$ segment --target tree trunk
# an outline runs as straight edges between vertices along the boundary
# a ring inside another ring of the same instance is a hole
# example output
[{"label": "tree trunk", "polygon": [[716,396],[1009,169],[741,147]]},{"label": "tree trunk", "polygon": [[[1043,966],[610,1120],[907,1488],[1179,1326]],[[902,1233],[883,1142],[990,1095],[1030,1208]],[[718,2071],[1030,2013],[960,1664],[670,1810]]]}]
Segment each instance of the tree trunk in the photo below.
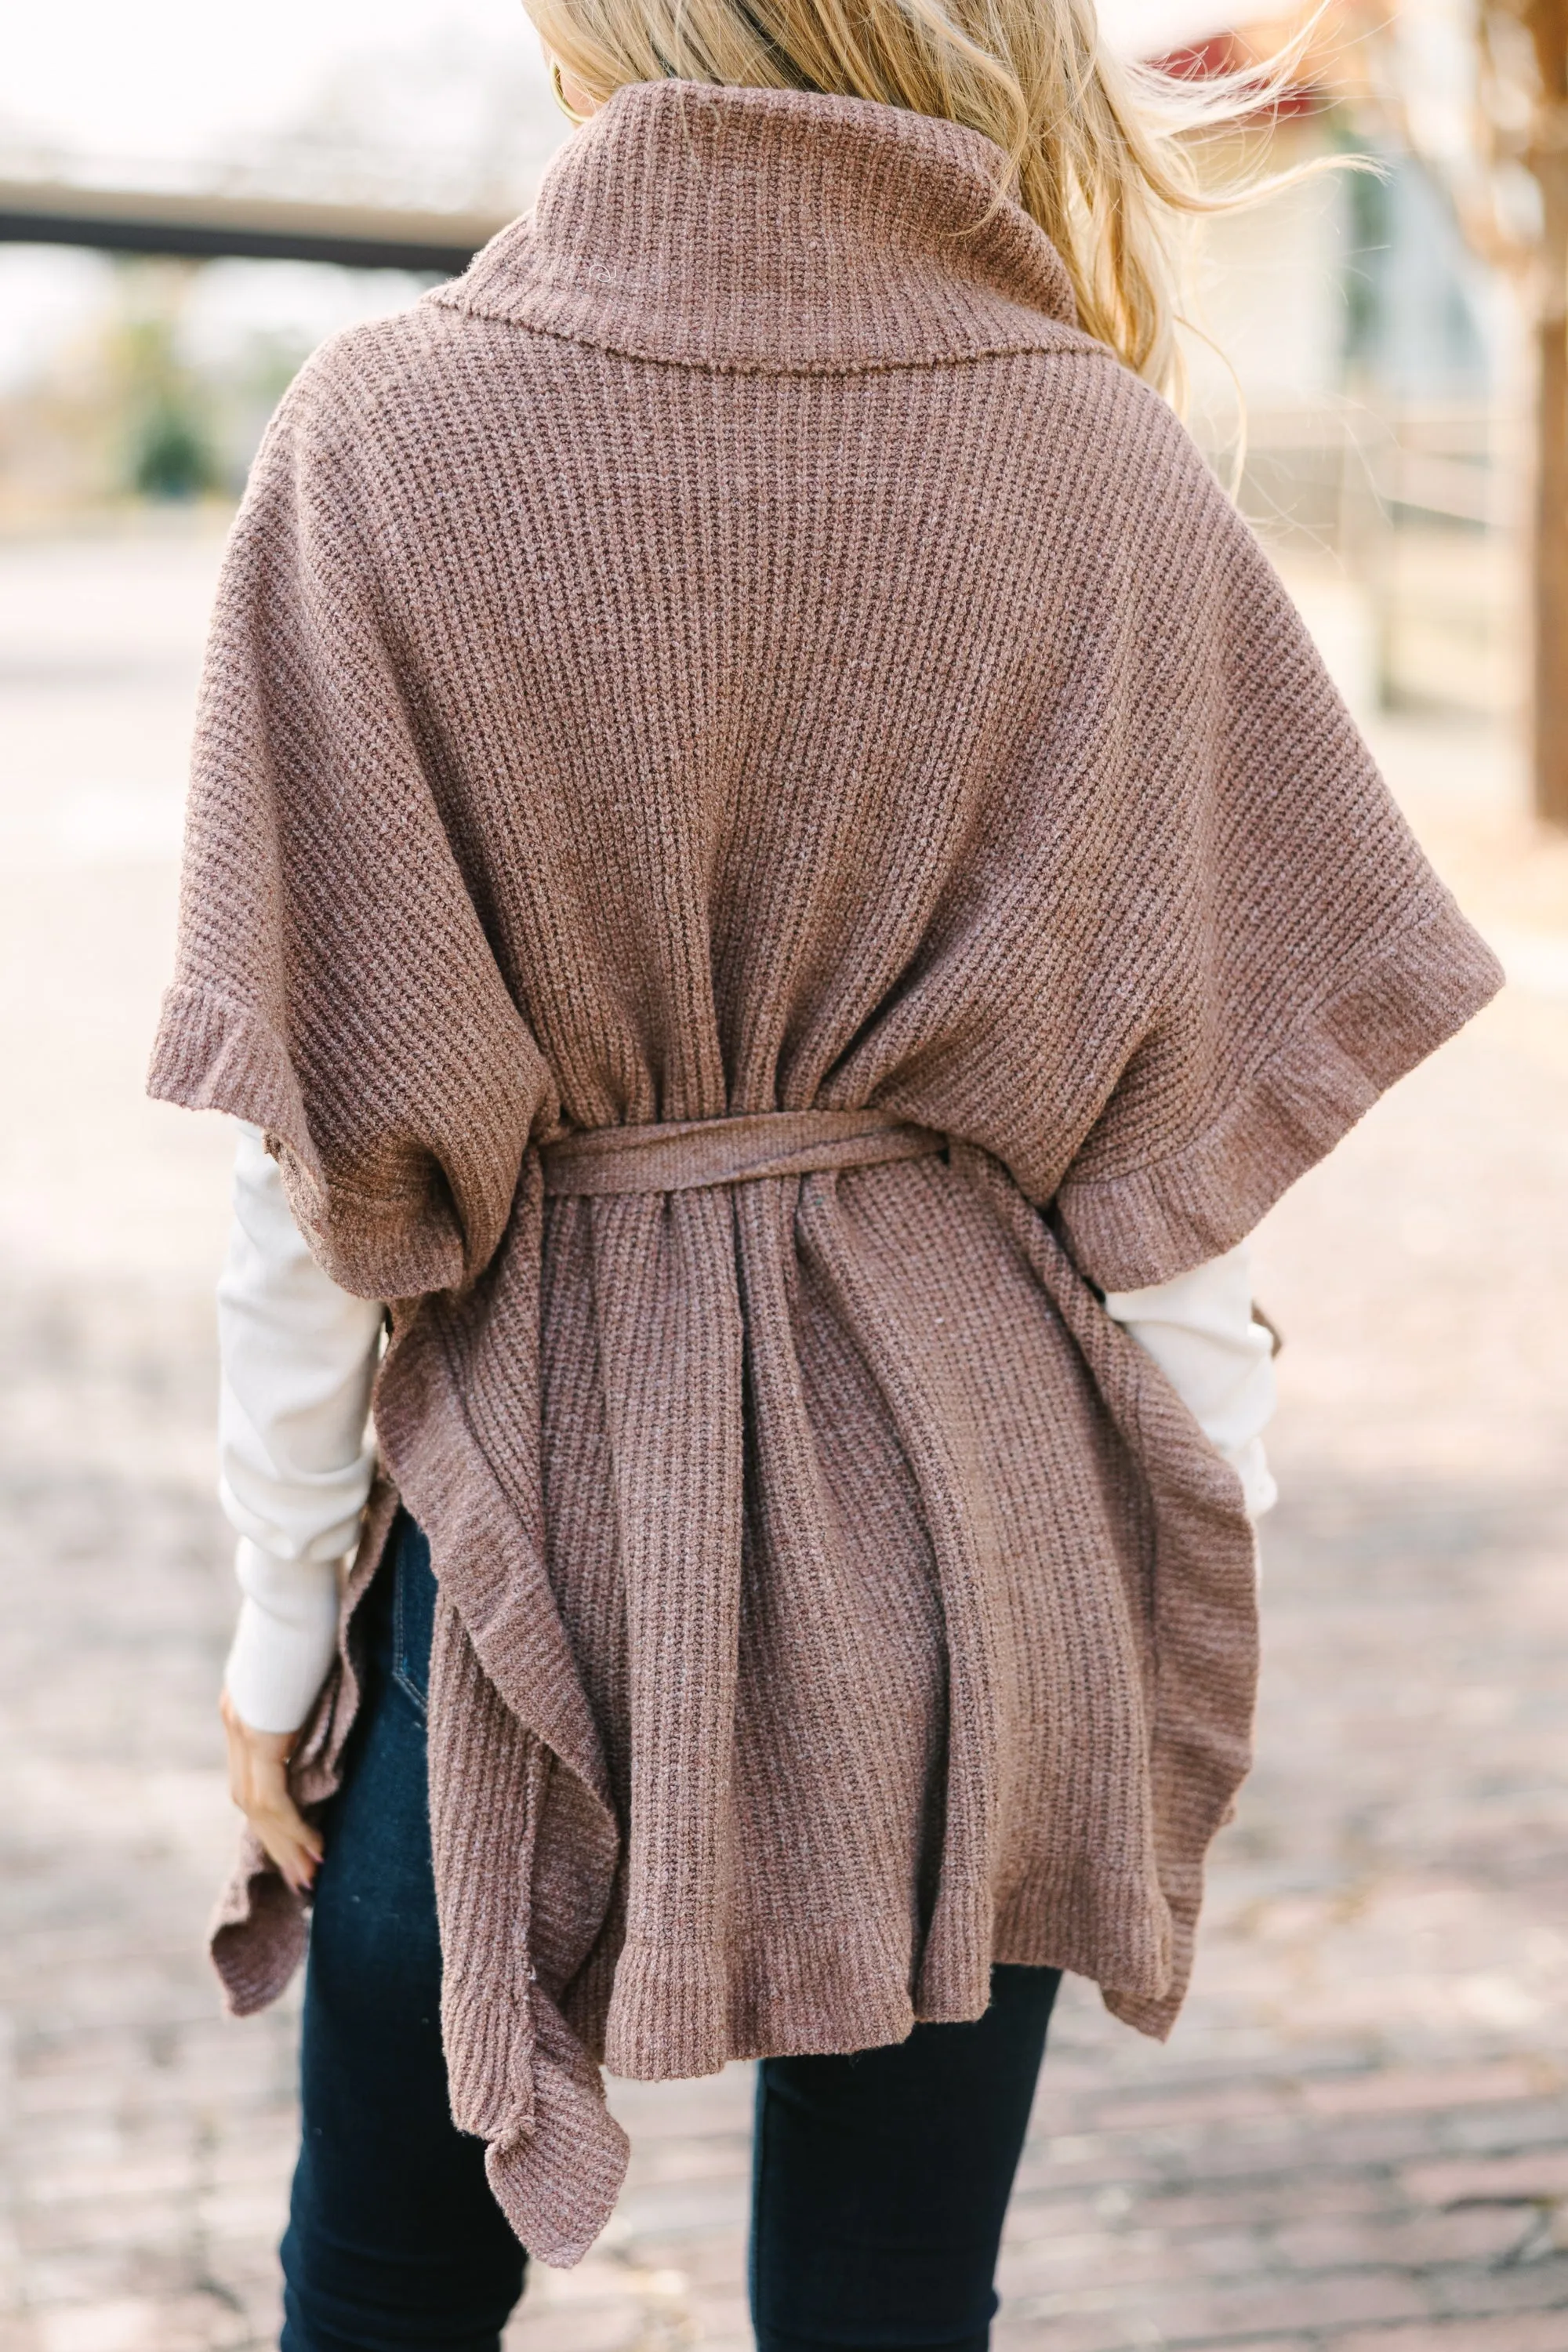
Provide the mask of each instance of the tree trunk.
[{"label": "tree trunk", "polygon": [[1543,821],[1568,829],[1568,0],[1532,0],[1527,15],[1540,71],[1540,104],[1531,161],[1542,202],[1540,305],[1537,324],[1537,447],[1534,535],[1533,762],[1535,810]]},{"label": "tree trunk", "polygon": [[1533,715],[1535,801],[1537,814],[1546,822],[1568,828],[1568,324],[1560,307],[1548,305],[1538,324],[1537,424],[1534,575]]}]

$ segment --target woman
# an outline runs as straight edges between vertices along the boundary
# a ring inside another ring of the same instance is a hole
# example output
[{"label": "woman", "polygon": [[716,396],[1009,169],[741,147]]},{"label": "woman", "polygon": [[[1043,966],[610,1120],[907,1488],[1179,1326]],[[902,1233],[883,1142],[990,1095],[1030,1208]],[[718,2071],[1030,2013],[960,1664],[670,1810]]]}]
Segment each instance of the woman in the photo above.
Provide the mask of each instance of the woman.
[{"label": "woman", "polygon": [[[626,2158],[598,2072],[683,2076],[762,2057],[752,2296],[762,2346],[984,2347],[997,2241],[1059,1969],[1082,1971],[1135,2027],[1168,2032],[1187,1981],[1205,1852],[1246,1770],[1255,1665],[1254,1531],[1269,1378],[1242,1245],[1277,1194],[1491,993],[1500,975],[1411,840],[1269,569],[1152,384],[1173,364],[1159,222],[1191,194],[1077,0],[1000,0],[985,13],[800,0],[549,0],[539,18],[580,130],[534,211],[406,316],[340,338],[305,369],[268,435],[225,564],[197,742],[180,950],[153,1090],[248,1121],[225,1304],[225,1470],[247,1595],[225,1699],[237,1792],[255,1830],[214,1937],[232,2007],[271,1999],[312,1937],[304,2031],[305,2132],[285,2257],[288,2347],[496,2347],[530,2254],[575,2261],[610,2212]],[[363,1433],[372,1370],[380,1478],[338,1596],[371,1473]]]}]

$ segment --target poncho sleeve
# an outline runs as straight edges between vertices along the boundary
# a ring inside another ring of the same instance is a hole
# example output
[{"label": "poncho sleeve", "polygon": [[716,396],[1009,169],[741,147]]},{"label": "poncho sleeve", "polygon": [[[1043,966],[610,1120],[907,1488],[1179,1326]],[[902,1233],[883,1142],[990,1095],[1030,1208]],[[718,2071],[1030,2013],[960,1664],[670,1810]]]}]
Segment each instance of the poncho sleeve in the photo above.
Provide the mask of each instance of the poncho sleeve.
[{"label": "poncho sleeve", "polygon": [[1107,686],[1104,788],[1122,811],[1110,889],[1106,984],[1121,1001],[1103,1028],[1123,1039],[1097,1113],[1057,1192],[1055,1214],[1079,1268],[1107,1292],[1165,1282],[1239,1243],[1293,1181],[1327,1153],[1384,1090],[1442,1043],[1492,996],[1504,975],[1417,845],[1267,556],[1172,418],[1161,431],[1183,528],[1131,541],[1123,572],[1100,607],[1114,614],[1095,653]]},{"label": "poncho sleeve", "polygon": [[407,1298],[473,1279],[505,1232],[530,1132],[549,1088],[543,1060],[492,954],[416,732],[417,688],[363,523],[363,433],[318,361],[299,381],[268,430],[225,557],[206,655],[188,799],[176,971],[164,1001],[148,1087],[156,1098],[232,1113],[265,1129],[313,1251],[343,1288],[377,1299]]}]

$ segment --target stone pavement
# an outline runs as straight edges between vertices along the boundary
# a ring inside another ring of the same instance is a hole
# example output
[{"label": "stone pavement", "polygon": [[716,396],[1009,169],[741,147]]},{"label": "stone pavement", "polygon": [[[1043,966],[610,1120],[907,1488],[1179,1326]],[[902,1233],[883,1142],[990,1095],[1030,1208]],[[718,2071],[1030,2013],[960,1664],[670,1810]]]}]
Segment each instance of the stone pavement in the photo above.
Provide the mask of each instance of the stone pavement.
[{"label": "stone pavement", "polygon": [[[1078,1984],[1064,1997],[1007,2237],[1001,2352],[1568,2352],[1568,1805],[1563,1769],[1568,1527],[1568,845],[1542,845],[1520,818],[1507,746],[1406,721],[1380,730],[1398,789],[1521,982],[1459,1043],[1403,1087],[1274,1215],[1258,1244],[1261,1294],[1288,1335],[1275,1454],[1286,1498],[1268,1531],[1260,1764],[1218,1852],[1194,2000],[1167,2050],[1135,2041]],[[291,2151],[292,2010],[239,2027],[218,2018],[198,1930],[231,1839],[212,1702],[232,1603],[212,1484],[210,1279],[223,1234],[226,1145],[218,1126],[142,1103],[139,1071],[170,947],[173,835],[195,650],[214,556],[210,537],[180,532],[0,550],[0,1016],[8,1118],[0,1138],[0,1406],[5,2070],[3,2352],[234,2352],[276,2341],[275,2246]],[[741,2068],[696,2085],[615,2086],[636,2147],[626,2197],[603,2243],[574,2273],[539,2273],[508,2352],[742,2346],[748,2079]]]}]

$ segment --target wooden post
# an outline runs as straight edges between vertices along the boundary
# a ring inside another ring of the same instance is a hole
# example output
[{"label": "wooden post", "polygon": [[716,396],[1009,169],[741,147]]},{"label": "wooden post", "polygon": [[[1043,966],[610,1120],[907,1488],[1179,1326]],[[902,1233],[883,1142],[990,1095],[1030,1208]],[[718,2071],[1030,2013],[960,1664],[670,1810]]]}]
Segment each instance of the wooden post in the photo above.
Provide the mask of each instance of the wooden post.
[{"label": "wooden post", "polygon": [[1541,281],[1536,331],[1537,398],[1533,625],[1533,763],[1535,812],[1545,822],[1568,829],[1568,0],[1530,0],[1526,13],[1540,76],[1539,107],[1528,159],[1542,197]]}]

